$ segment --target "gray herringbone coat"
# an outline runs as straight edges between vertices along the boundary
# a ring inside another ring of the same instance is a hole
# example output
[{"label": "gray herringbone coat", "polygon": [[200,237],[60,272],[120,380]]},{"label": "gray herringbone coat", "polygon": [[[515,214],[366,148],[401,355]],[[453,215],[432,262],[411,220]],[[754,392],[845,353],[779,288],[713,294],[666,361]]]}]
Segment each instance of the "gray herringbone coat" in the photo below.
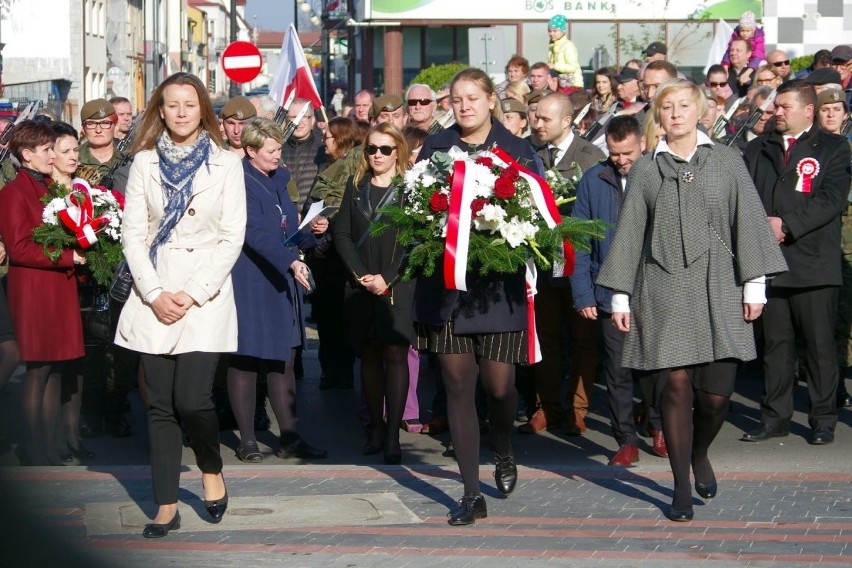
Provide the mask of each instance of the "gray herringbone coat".
[{"label": "gray herringbone coat", "polygon": [[627,192],[611,250],[597,280],[597,284],[631,295],[631,329],[626,338],[622,366],[647,370],[672,368],[731,358],[746,361],[756,357],[752,327],[743,320],[743,282],[761,276],[784,272],[787,268],[767,221],[765,213],[743,161],[737,151],[718,144],[700,147],[689,163],[659,155],[647,154],[635,163],[629,175]]}]

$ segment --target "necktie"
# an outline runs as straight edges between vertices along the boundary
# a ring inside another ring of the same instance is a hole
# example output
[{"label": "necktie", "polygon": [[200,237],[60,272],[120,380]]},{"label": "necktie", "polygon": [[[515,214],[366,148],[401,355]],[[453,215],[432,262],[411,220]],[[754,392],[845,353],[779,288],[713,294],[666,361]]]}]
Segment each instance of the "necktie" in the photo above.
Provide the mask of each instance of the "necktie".
[{"label": "necktie", "polygon": [[559,148],[555,146],[551,146],[549,149],[550,167],[555,167],[557,164],[557,160],[559,152]]},{"label": "necktie", "polygon": [[793,147],[796,141],[796,138],[790,138],[786,140],[787,144],[787,147],[784,154],[784,164],[786,165],[789,161],[790,154]]}]

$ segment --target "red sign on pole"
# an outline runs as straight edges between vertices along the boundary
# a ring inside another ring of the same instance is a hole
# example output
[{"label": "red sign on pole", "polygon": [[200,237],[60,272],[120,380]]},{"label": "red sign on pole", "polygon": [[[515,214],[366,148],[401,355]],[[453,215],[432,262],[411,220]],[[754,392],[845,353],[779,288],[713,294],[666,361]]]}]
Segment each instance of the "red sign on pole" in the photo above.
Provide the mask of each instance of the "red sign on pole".
[{"label": "red sign on pole", "polygon": [[261,53],[257,47],[251,43],[244,41],[235,41],[227,46],[223,52],[221,58],[222,67],[227,77],[233,81],[240,83],[250,82],[258,76],[261,70],[263,62]]}]

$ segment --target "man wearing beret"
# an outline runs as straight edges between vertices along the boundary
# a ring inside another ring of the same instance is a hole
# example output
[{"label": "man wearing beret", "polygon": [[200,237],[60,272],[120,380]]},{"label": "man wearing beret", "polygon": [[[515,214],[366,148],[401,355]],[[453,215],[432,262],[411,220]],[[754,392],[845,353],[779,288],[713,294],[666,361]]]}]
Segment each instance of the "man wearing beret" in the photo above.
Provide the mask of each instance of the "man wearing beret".
[{"label": "man wearing beret", "polygon": [[227,141],[228,149],[241,157],[245,157],[245,150],[242,146],[241,141],[241,134],[244,126],[248,121],[256,116],[256,108],[248,98],[242,95],[231,98],[222,108],[220,113]]},{"label": "man wearing beret", "polygon": [[384,95],[374,100],[371,109],[370,116],[375,124],[390,123],[402,130],[408,119],[403,99],[398,95]]},{"label": "man wearing beret", "polygon": [[[81,110],[80,116],[85,138],[79,149],[79,166],[87,166],[95,171],[101,179],[91,180],[97,183],[101,183],[104,177],[113,167],[122,161],[122,156],[116,150],[114,143],[114,133],[118,121],[118,117],[112,104],[105,99],[95,99],[84,104]],[[126,186],[129,169],[129,164],[119,168],[114,174],[113,188],[123,193]]]}]

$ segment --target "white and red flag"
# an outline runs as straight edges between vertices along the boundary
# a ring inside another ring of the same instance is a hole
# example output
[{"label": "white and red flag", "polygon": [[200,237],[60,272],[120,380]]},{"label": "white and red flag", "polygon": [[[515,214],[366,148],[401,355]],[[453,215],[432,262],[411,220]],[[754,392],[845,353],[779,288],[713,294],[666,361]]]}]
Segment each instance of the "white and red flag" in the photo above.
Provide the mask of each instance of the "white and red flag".
[{"label": "white and red flag", "polygon": [[279,105],[288,98],[290,92],[295,90],[297,97],[311,102],[315,109],[319,109],[323,104],[313,79],[312,72],[302,49],[295,27],[291,24],[289,28],[285,33],[279,57],[278,65],[270,85],[269,95]]}]

